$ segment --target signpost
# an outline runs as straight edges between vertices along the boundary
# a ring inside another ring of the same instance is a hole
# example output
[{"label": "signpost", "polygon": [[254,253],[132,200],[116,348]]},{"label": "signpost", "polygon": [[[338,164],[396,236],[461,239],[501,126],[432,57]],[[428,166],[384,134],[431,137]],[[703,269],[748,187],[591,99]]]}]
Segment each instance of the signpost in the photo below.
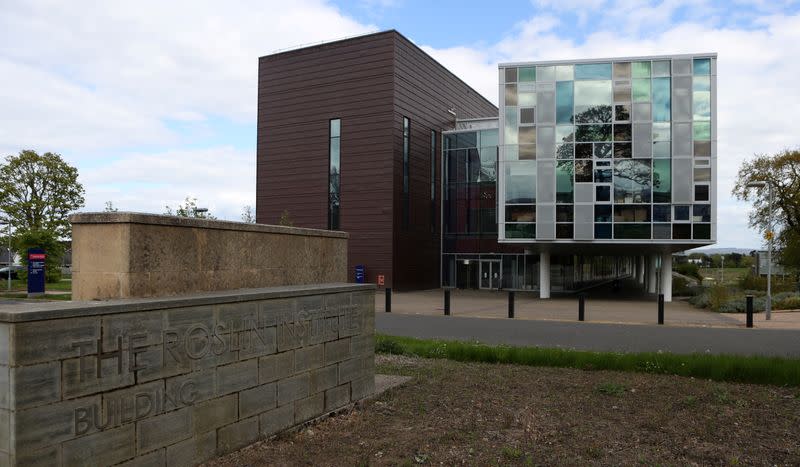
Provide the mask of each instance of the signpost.
[{"label": "signpost", "polygon": [[45,291],[45,265],[46,253],[44,250],[37,248],[31,248],[27,250],[28,266],[27,290],[29,298],[44,295]]},{"label": "signpost", "polygon": [[365,281],[365,265],[361,264],[355,266],[355,282],[358,283],[364,283]]}]

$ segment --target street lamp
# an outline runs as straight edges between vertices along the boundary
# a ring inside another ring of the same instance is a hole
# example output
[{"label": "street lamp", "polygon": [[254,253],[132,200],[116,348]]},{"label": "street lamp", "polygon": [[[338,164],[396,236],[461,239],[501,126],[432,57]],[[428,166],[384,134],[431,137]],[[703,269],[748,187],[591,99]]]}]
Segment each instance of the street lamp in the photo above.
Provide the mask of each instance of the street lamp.
[{"label": "street lamp", "polygon": [[771,320],[771,280],[772,258],[772,241],[773,237],[772,214],[772,200],[773,196],[771,184],[765,181],[750,182],[745,186],[752,188],[762,188],[766,187],[768,191],[768,225],[766,235],[768,242],[767,269],[767,293],[765,310],[766,312],[766,320]]}]

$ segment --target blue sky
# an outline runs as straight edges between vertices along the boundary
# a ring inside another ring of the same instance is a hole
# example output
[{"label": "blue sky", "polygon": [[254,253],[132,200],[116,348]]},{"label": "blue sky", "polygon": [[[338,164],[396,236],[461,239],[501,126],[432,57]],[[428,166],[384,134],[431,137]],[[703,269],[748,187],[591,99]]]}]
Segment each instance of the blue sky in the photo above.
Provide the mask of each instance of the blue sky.
[{"label": "blue sky", "polygon": [[4,3],[0,23],[0,108],[4,109],[0,130],[0,155],[13,154],[27,148],[58,152],[78,168],[87,191],[87,210],[100,210],[108,200],[123,210],[161,212],[191,195],[221,218],[237,220],[244,205],[255,205],[255,165],[257,58],[278,50],[385,29],[396,28],[493,102],[497,102],[497,62],[703,52],[719,52],[719,246],[755,248],[761,243],[756,232],[747,227],[747,206],[730,198],[730,190],[740,163],[755,153],[773,153],[799,144],[793,107],[780,104],[800,102],[800,60],[800,5],[799,1],[733,0],[729,2],[694,0],[543,0],[491,2],[396,0],[355,0],[347,3],[318,0],[243,0],[221,3],[214,0],[111,2],[29,0]]}]

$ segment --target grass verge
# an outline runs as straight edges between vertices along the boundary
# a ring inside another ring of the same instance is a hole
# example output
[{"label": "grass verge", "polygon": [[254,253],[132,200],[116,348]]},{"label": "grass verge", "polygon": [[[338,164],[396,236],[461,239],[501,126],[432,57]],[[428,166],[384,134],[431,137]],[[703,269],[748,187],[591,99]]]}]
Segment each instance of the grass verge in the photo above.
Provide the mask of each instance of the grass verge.
[{"label": "grass verge", "polygon": [[722,381],[800,387],[800,359],[772,357],[696,354],[684,355],[665,353],[630,353],[596,352],[529,347],[495,346],[470,342],[429,340],[377,334],[376,339],[376,352],[432,358],[442,358],[463,362],[499,363],[551,367],[573,368],[591,370],[607,370],[676,375]]},{"label": "grass verge", "polygon": [[[72,296],[71,293],[65,293],[61,294],[48,294],[40,296],[34,297],[34,299],[47,300],[59,300],[70,301]],[[0,298],[11,299],[27,299],[27,292],[23,292],[17,293],[14,292],[10,293],[0,293]]]}]

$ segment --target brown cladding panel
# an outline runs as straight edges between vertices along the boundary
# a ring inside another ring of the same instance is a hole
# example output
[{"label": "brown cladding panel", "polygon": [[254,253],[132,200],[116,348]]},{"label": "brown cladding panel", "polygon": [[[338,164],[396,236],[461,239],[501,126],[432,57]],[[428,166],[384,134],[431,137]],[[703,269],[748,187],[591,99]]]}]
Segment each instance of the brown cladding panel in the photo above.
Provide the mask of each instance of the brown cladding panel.
[{"label": "brown cladding panel", "polygon": [[[394,286],[401,290],[439,287],[440,227],[439,211],[441,206],[440,173],[441,130],[453,129],[454,117],[447,111],[454,107],[459,119],[497,116],[498,110],[494,105],[405,38],[398,34],[396,38],[395,107],[393,132],[394,148],[395,225],[394,246]],[[403,228],[402,163],[402,119],[404,115],[411,120],[411,139],[409,163],[409,223],[407,228]],[[431,231],[430,170],[430,130],[437,130],[436,163],[436,180],[435,233]]]},{"label": "brown cladding panel", "polygon": [[348,261],[351,273],[354,264],[367,264],[367,281],[374,282],[378,272],[384,273],[390,284],[392,268],[391,126],[393,86],[393,33],[386,32],[264,57],[259,62],[256,217],[259,223],[277,223],[283,211],[287,209],[295,226],[328,228],[328,125],[331,118],[341,118],[341,204],[340,229],[350,233]]}]

